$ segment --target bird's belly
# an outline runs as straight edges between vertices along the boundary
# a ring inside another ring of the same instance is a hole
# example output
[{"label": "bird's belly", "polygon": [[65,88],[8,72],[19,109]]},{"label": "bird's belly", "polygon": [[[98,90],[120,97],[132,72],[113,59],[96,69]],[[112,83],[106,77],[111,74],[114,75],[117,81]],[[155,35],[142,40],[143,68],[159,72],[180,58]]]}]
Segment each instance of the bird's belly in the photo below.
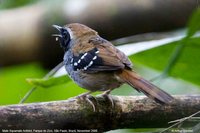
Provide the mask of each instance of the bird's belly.
[{"label": "bird's belly", "polygon": [[66,69],[69,75],[74,81],[75,82],[81,87],[91,91],[104,91],[110,89],[118,88],[119,86],[123,84],[123,83],[117,80],[114,75],[114,72],[104,72],[90,73],[86,73],[81,70],[75,71],[71,70],[71,68],[67,67],[66,67]]}]

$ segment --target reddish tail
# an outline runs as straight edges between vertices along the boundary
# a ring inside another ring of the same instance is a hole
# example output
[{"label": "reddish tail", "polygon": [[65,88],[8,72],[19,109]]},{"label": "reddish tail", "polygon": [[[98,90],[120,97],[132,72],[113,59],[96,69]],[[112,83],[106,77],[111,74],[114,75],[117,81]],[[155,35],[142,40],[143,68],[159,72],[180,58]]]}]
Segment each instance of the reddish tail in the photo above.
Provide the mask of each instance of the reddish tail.
[{"label": "reddish tail", "polygon": [[134,71],[126,70],[124,69],[119,75],[119,77],[131,86],[133,87],[140,92],[142,92],[150,98],[162,104],[164,104],[169,103],[172,99],[173,101],[173,97],[164,91],[157,87],[151,83],[144,79],[136,73]]}]

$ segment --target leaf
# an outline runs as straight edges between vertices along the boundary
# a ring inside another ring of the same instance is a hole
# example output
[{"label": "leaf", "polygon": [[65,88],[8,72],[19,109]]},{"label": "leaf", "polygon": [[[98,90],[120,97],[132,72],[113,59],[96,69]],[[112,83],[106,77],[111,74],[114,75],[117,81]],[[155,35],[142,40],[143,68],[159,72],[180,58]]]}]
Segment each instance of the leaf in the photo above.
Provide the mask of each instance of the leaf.
[{"label": "leaf", "polygon": [[200,30],[200,8],[198,8],[192,15],[189,21],[188,26],[188,30],[186,38],[190,38],[192,36],[199,30]]},{"label": "leaf", "polygon": [[47,79],[43,79],[33,78],[26,79],[28,83],[37,87],[41,87],[46,88],[54,86],[63,84],[68,82],[72,80],[67,76],[65,75],[61,75],[63,76],[55,77],[51,77]]}]

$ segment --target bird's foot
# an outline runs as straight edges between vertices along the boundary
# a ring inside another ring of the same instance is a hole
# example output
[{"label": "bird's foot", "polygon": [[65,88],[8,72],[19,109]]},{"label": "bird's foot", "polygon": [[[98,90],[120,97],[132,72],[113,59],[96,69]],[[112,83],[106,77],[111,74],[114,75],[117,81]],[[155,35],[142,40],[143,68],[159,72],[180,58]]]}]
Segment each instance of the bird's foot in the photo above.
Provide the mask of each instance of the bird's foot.
[{"label": "bird's foot", "polygon": [[114,102],[112,98],[109,94],[110,94],[111,90],[108,90],[104,92],[99,96],[105,97],[104,98],[109,100],[111,104],[111,107],[114,108],[115,104],[114,106]]},{"label": "bird's foot", "polygon": [[92,106],[94,112],[96,112],[97,102],[96,98],[89,94],[93,93],[91,92],[86,92],[88,93],[84,93],[79,95],[75,97],[76,99],[85,100]]}]

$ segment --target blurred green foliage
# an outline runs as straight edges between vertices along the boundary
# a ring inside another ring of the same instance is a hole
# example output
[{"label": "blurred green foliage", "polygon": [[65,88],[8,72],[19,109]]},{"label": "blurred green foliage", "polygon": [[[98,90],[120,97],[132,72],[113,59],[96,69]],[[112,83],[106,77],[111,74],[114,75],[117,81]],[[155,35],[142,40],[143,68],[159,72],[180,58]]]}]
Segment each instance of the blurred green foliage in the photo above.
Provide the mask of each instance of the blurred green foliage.
[{"label": "blurred green foliage", "polygon": [[68,76],[64,75],[57,77],[51,77],[47,79],[42,78],[44,79],[32,78],[30,78],[26,79],[28,83],[32,84],[33,86],[37,86],[41,87],[46,88],[57,85],[63,84],[70,81],[71,80]]},{"label": "blurred green foliage", "polygon": [[39,0],[0,0],[0,9],[5,9],[14,8],[22,6],[29,4],[31,4],[36,2]]},{"label": "blurred green foliage", "polygon": [[9,67],[3,68],[0,69],[0,86],[1,84],[0,91],[0,105],[9,104],[14,104],[19,102],[20,100],[29,89],[32,86],[28,84],[27,83],[25,79],[28,77],[36,77],[34,78],[42,77],[45,73],[46,72],[40,65],[33,63],[31,64],[27,64],[16,66]]},{"label": "blurred green foliage", "polygon": [[[184,79],[185,80],[192,82],[192,83],[200,85],[200,76],[199,72],[200,68],[200,58],[199,60],[200,54],[200,38],[192,38],[185,42],[186,43],[187,43],[184,49],[181,54],[179,59],[176,63],[170,74],[168,75]],[[133,59],[142,63],[148,66],[156,69],[162,71],[167,64],[171,53],[172,53],[173,49],[181,42],[172,42],[174,43],[156,48],[143,52],[131,56],[131,59]]]},{"label": "blurred green foliage", "polygon": [[200,30],[200,8],[198,8],[192,15],[190,18],[189,22],[188,23],[188,27],[187,25],[188,29],[188,30],[186,38],[188,38],[192,36],[198,31]]}]

